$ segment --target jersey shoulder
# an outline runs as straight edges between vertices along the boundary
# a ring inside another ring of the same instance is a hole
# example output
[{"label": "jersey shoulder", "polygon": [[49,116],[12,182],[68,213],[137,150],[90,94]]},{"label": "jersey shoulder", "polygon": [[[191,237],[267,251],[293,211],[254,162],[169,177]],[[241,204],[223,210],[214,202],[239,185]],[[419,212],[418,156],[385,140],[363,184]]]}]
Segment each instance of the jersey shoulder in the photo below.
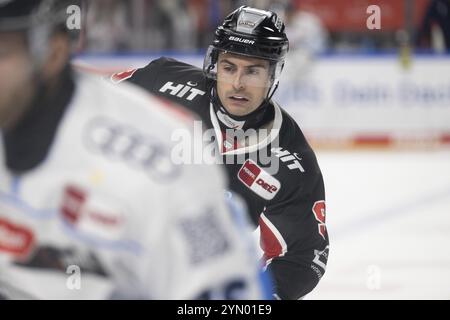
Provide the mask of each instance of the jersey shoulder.
[{"label": "jersey shoulder", "polygon": [[142,68],[129,71],[133,74],[126,79],[130,82],[144,87],[156,89],[161,84],[171,81],[175,83],[180,83],[186,79],[191,82],[191,87],[201,86],[205,79],[202,69],[184,62],[179,61],[175,59],[167,57],[161,57],[150,62],[149,64]]},{"label": "jersey shoulder", "polygon": [[169,73],[179,75],[183,75],[183,73],[187,73],[194,76],[203,77],[203,73],[202,69],[190,64],[168,57],[160,57],[160,58],[153,60],[147,67],[154,65],[155,67],[164,68],[164,71],[168,71]]},{"label": "jersey shoulder", "polygon": [[283,194],[295,192],[295,190],[301,189],[306,191],[313,186],[321,175],[321,171],[315,153],[309,144],[300,128],[293,118],[286,112],[286,111],[282,110],[283,119],[279,135],[278,145],[271,145],[271,155],[278,159],[278,173],[274,176],[282,182],[284,191]]},{"label": "jersey shoulder", "polygon": [[176,103],[181,105],[199,115],[203,118],[209,114],[209,99],[208,88],[209,84],[201,69],[197,67],[171,58],[163,57],[154,60],[144,68],[133,71],[131,76],[125,73],[127,77],[127,81],[141,87],[155,95]]}]

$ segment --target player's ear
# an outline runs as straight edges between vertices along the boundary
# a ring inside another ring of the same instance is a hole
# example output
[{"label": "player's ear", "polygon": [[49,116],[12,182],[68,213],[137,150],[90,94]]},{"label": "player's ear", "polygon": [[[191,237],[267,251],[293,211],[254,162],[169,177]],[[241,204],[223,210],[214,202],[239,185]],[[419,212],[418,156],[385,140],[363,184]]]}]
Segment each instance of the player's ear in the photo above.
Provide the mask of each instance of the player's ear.
[{"label": "player's ear", "polygon": [[67,35],[61,32],[56,32],[51,38],[48,44],[49,45],[47,58],[43,66],[42,74],[45,79],[52,79],[60,73],[64,69],[68,62],[70,57],[70,47],[69,40]]}]

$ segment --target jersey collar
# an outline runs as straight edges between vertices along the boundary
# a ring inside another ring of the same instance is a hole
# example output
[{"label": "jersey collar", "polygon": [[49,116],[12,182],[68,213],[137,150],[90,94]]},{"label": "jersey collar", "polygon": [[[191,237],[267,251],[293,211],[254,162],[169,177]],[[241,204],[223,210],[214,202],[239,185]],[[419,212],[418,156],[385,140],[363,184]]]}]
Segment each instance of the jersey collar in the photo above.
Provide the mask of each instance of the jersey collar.
[{"label": "jersey collar", "polygon": [[220,123],[214,107],[212,103],[210,103],[210,117],[215,133],[217,140],[220,144],[221,155],[231,155],[249,153],[254,152],[263,148],[267,146],[280,136],[279,135],[283,119],[280,107],[277,103],[271,102],[273,104],[275,113],[272,127],[269,131],[267,135],[262,139],[258,143],[247,146],[243,146],[227,151],[223,151],[223,144],[228,142],[224,140],[224,135],[221,129]]}]

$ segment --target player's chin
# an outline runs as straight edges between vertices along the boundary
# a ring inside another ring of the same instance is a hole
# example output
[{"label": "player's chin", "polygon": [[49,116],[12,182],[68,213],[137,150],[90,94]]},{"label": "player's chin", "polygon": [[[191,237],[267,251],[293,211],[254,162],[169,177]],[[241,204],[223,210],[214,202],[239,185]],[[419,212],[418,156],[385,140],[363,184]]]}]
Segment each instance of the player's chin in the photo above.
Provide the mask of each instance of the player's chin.
[{"label": "player's chin", "polygon": [[250,104],[246,103],[237,103],[229,102],[226,107],[227,111],[236,116],[244,116],[250,113],[251,113],[252,108]]},{"label": "player's chin", "polygon": [[250,113],[250,112],[247,111],[247,109],[244,109],[240,107],[235,108],[231,107],[227,109],[232,115],[237,116],[244,116]]}]

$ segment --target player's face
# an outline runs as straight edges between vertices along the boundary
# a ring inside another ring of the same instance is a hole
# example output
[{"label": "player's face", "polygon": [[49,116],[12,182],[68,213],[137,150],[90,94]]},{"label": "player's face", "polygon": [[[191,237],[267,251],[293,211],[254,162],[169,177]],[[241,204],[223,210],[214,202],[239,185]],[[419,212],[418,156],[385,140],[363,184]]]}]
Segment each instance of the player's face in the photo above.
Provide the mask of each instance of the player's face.
[{"label": "player's face", "polygon": [[31,60],[28,54],[25,37],[22,33],[12,32],[0,32],[0,128],[8,128],[22,113],[26,106],[30,103],[33,93],[35,85],[32,80],[32,67]]},{"label": "player's face", "polygon": [[219,54],[217,70],[217,91],[221,102],[227,111],[232,114],[238,116],[246,115],[257,109],[266,97],[270,86],[270,68],[269,61],[261,59],[248,57],[240,55],[228,53]]}]

